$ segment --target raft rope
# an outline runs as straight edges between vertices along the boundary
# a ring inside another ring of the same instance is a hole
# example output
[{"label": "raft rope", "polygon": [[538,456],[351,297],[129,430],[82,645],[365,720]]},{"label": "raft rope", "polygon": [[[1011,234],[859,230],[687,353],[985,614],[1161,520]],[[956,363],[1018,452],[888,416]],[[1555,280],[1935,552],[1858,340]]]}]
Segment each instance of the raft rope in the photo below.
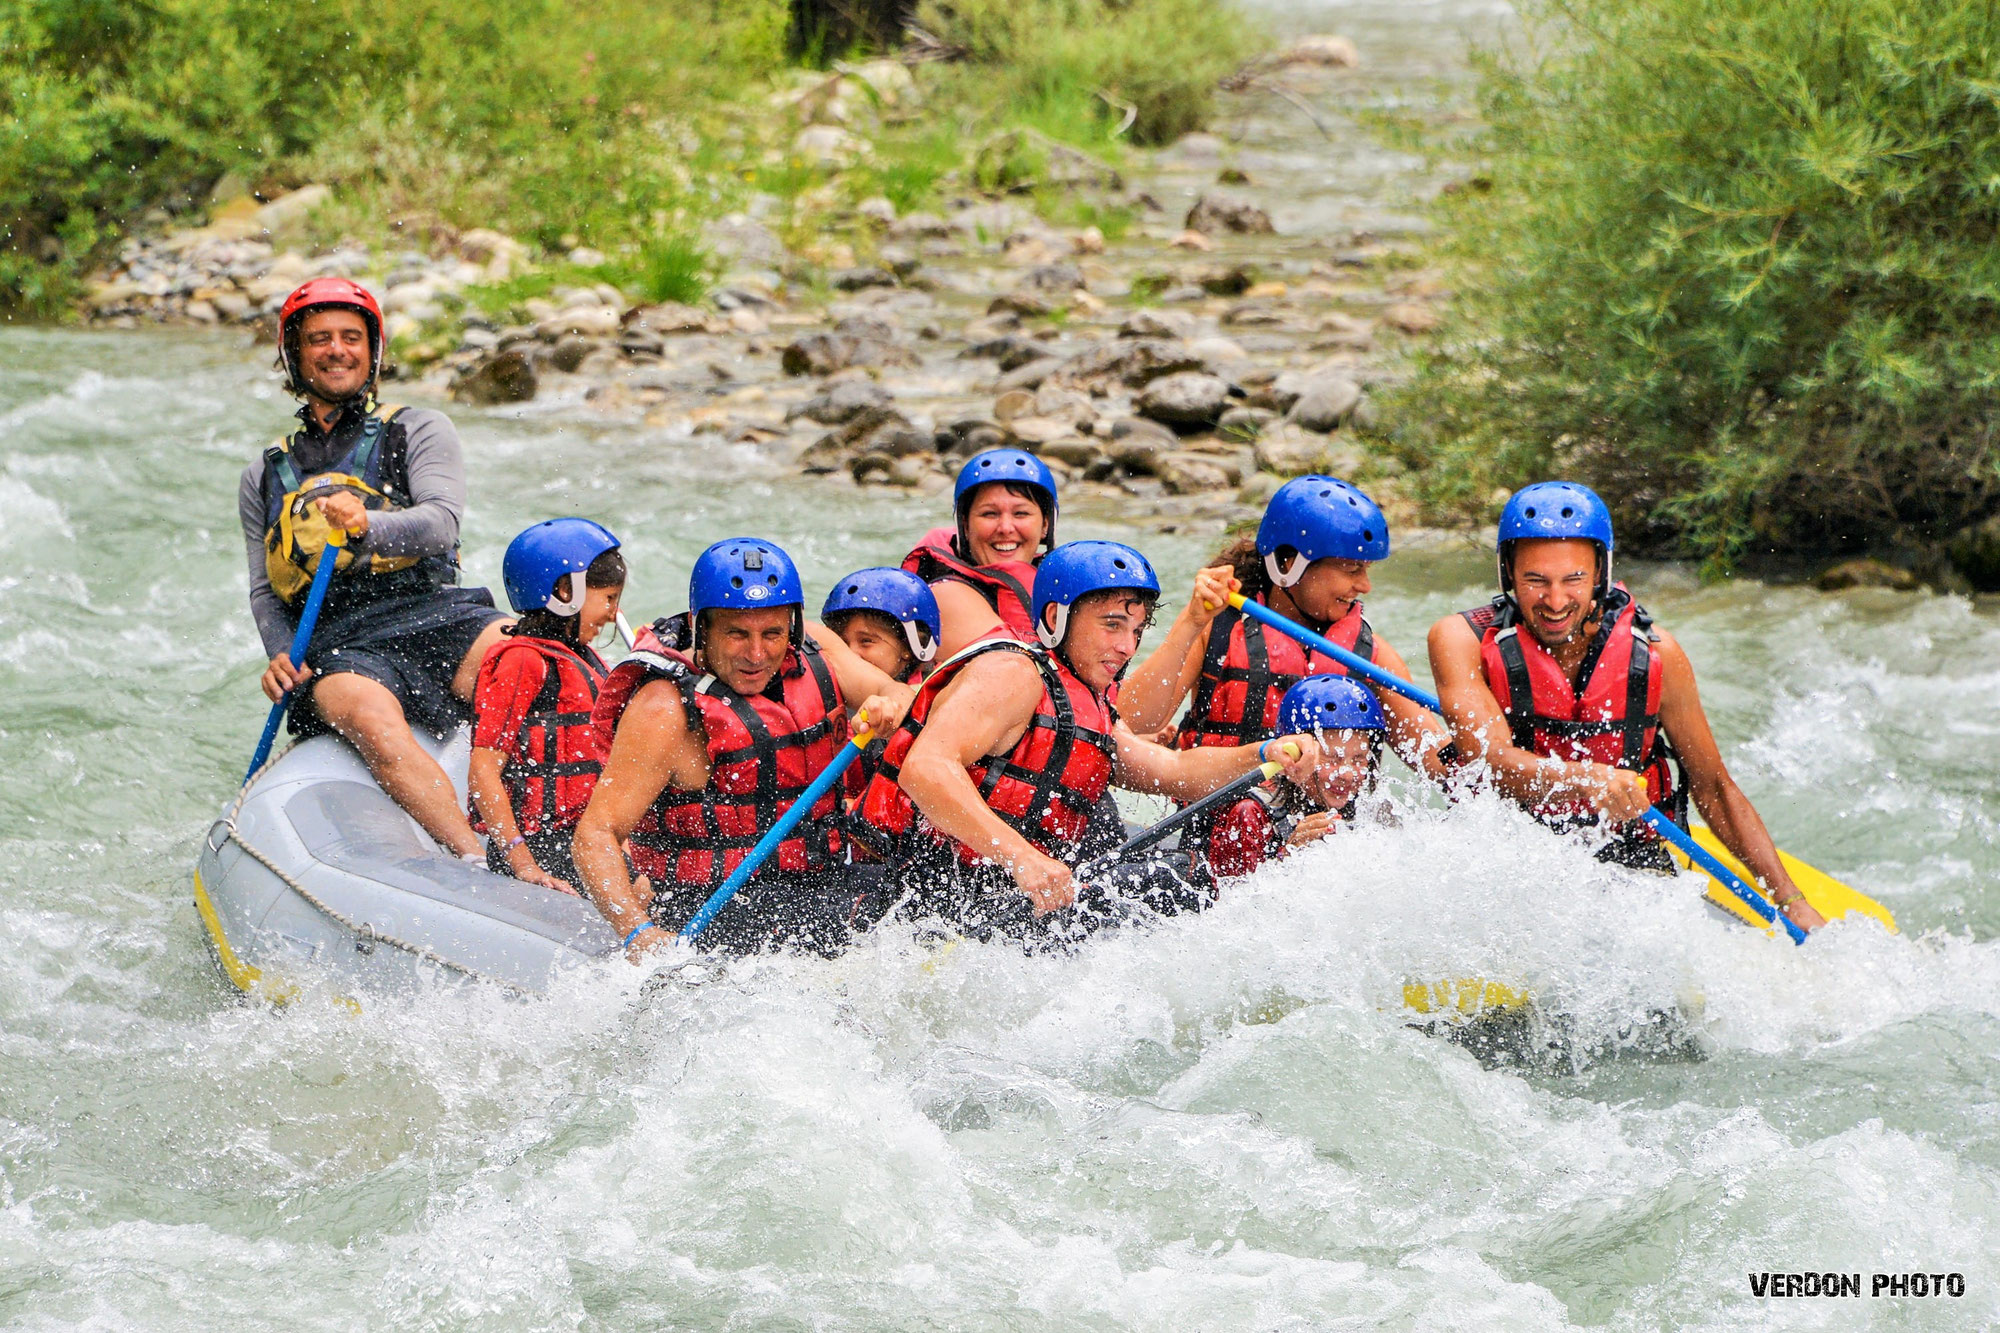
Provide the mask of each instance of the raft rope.
[{"label": "raft rope", "polygon": [[484,973],[441,955],[429,948],[380,931],[368,923],[356,921],[332,907],[277,864],[273,859],[243,837],[235,822],[257,778],[273,766],[299,742],[295,741],[250,774],[221,822],[227,833],[226,841],[233,841],[249,856],[262,865],[309,905],[362,940],[384,944],[410,953],[423,960],[472,979],[489,982],[523,995],[532,993],[520,985]]}]

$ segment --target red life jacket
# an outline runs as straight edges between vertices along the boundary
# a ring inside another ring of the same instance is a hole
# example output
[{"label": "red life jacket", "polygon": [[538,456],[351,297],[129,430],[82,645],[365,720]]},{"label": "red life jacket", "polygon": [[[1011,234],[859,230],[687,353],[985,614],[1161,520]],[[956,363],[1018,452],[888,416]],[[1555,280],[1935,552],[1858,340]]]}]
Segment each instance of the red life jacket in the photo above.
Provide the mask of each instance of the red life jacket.
[{"label": "red life jacket", "polygon": [[1259,787],[1195,829],[1190,829],[1186,841],[1191,853],[1191,867],[1199,880],[1213,884],[1220,879],[1246,875],[1283,852],[1291,820],[1283,820],[1273,807],[1281,798],[1268,787]]},{"label": "red life jacket", "polygon": [[571,828],[587,805],[601,771],[602,752],[596,747],[592,713],[609,669],[594,649],[528,636],[510,636],[504,643],[532,647],[544,660],[548,669],[541,687],[530,704],[517,733],[517,754],[502,757],[501,779],[521,831],[529,835]]},{"label": "red life jacket", "polygon": [[[690,726],[700,725],[710,766],[709,784],[697,792],[665,787],[630,836],[634,865],[670,893],[675,886],[713,891],[847,742],[848,726],[839,685],[810,638],[789,652],[772,684],[755,697],[742,697],[714,676],[700,675],[688,657],[666,646],[668,632],[656,625],[640,633],[634,653],[613,670],[601,691],[593,720],[594,739],[607,752],[619,718],[640,686],[660,678],[676,682]],[[845,847],[837,795],[830,790],[750,878],[753,884],[767,875],[824,870],[842,862]]]},{"label": "red life jacket", "polygon": [[[1650,799],[1684,824],[1686,791],[1676,788],[1672,750],[1659,726],[1663,668],[1650,617],[1621,583],[1611,589],[1601,609],[1601,625],[1587,648],[1579,672],[1580,688],[1574,687],[1555,657],[1520,626],[1514,602],[1504,597],[1460,614],[1481,637],[1481,664],[1486,683],[1506,716],[1515,746],[1565,761],[1593,761],[1644,774]],[[1595,820],[1587,803],[1566,800],[1546,803],[1532,812],[1547,822],[1568,826]],[[1656,837],[1636,821],[1630,831]]]},{"label": "red life jacket", "polygon": [[959,555],[953,529],[941,527],[931,530],[903,560],[900,567],[930,584],[946,581],[958,581],[976,590],[994,609],[1011,635],[1024,642],[1037,642],[1030,606],[1036,565],[1025,561],[1005,561],[975,566]]},{"label": "red life jacket", "polygon": [[[1176,744],[1182,749],[1210,746],[1238,746],[1267,738],[1275,732],[1282,695],[1294,684],[1311,674],[1346,674],[1345,667],[1315,650],[1309,651],[1288,636],[1274,631],[1232,607],[1224,609],[1210,625],[1200,677]],[[1326,638],[1373,662],[1375,637],[1358,604],[1323,632]]]},{"label": "red life jacket", "polygon": [[[995,632],[964,649],[929,677],[887,746],[861,804],[861,823],[903,848],[921,822],[915,806],[897,784],[901,765],[922,729],[937,695],[975,656],[994,651],[1020,652],[1031,658],[1041,675],[1045,691],[1030,724],[1006,758],[983,758],[966,771],[992,811],[1044,853],[1073,865],[1094,804],[1108,791],[1115,764],[1115,746],[1111,733],[1116,714],[1109,702],[1078,679],[1061,660],[1038,645],[1025,644]],[[985,859],[964,844],[955,844],[959,858],[968,865]]]}]

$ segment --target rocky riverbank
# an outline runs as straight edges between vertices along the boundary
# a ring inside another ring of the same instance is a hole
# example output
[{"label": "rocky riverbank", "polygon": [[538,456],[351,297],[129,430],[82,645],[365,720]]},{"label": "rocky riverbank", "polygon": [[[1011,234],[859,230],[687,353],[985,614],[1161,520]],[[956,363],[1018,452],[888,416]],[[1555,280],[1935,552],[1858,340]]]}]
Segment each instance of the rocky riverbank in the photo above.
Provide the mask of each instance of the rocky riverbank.
[{"label": "rocky riverbank", "polygon": [[[426,226],[421,244],[390,252],[347,241],[314,251],[285,244],[329,192],[315,185],[264,203],[245,196],[216,205],[206,225],[129,243],[94,288],[88,316],[99,323],[247,324],[269,338],[277,304],[303,278],[336,273],[370,283],[385,307],[396,396],[438,396],[486,406],[544,400],[682,435],[758,445],[779,463],[853,484],[943,489],[966,454],[1012,444],[1036,451],[1069,486],[1144,522],[1222,526],[1250,518],[1284,477],[1322,469],[1360,480],[1406,529],[1417,515],[1398,490],[1399,463],[1367,446],[1372,387],[1392,375],[1406,344],[1435,328],[1442,286],[1412,264],[1404,236],[1280,234],[1268,210],[1289,184],[1244,170],[1242,143],[1203,133],[1116,165],[1020,130],[979,144],[971,177],[1005,185],[946,189],[934,210],[900,212],[886,196],[835,204],[841,170],[869,159],[867,109],[920,96],[903,66],[875,61],[773,95],[796,124],[789,147],[827,170],[828,186],[793,199],[756,194],[744,210],[706,223],[701,240],[722,271],[701,304],[645,302],[610,282],[566,281],[500,309],[491,294],[538,266],[587,275],[605,258],[583,249],[552,257],[492,230]],[[1327,101],[1359,56],[1344,38],[1303,38],[1255,74],[1289,99]],[[1111,241],[1098,226],[1057,227],[1034,209],[1054,193],[1123,224]],[[816,238],[794,251],[779,232]]]}]

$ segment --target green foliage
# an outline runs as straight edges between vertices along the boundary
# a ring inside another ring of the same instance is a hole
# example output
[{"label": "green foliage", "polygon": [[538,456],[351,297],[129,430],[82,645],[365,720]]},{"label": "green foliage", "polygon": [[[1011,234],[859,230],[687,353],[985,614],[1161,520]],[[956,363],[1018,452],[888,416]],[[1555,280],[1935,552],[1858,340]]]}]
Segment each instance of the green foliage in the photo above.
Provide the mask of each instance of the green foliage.
[{"label": "green foliage", "polygon": [[1450,257],[1460,266],[1459,336],[1421,365],[1397,415],[1424,424],[1400,439],[1409,459],[1428,464],[1429,499],[1464,511],[1483,508],[1490,489],[1560,473],[1597,484],[1641,544],[1704,556],[1716,570],[1749,553],[1933,541],[2000,507],[2000,245],[2000,9],[1986,0],[1830,0],[1803,6],[1756,0],[1550,0],[1529,10],[1530,45],[1482,58],[1483,187],[1458,190],[1442,204]]},{"label": "green foliage", "polygon": [[919,24],[970,51],[972,75],[990,85],[998,103],[1013,108],[1018,121],[1064,141],[1088,146],[1091,139],[1106,139],[1131,110],[1130,140],[1160,144],[1199,127],[1208,115],[1217,83],[1259,51],[1264,38],[1234,6],[1209,0],[926,0],[918,10]]},{"label": "green foliage", "polygon": [[707,0],[673,5],[617,0],[577,7],[554,0],[347,0],[273,8],[266,0],[0,0],[0,306],[49,315],[65,304],[100,240],[148,205],[198,199],[221,173],[235,169],[265,188],[327,179],[350,213],[382,223],[414,212],[501,226],[552,247],[569,234],[605,247],[648,238],[689,205],[692,120],[783,60],[785,0]]},{"label": "green foliage", "polygon": [[[875,153],[829,193],[830,168],[787,160],[782,151],[796,125],[771,115],[765,96],[786,68],[787,0],[325,0],[0,0],[0,312],[50,317],[70,309],[87,274],[137,217],[158,206],[194,223],[218,177],[234,172],[264,196],[314,180],[334,186],[333,200],[310,224],[322,238],[441,235],[453,227],[494,226],[558,254],[582,242],[614,256],[621,286],[681,300],[701,294],[712,266],[686,239],[750,190],[767,190],[795,204],[782,228],[809,239],[829,203],[884,193],[903,211],[928,205],[985,133],[1019,124],[1102,154],[1128,139],[1168,138],[1196,125],[1217,79],[1234,68],[1255,40],[1221,0],[961,0],[930,20],[971,55],[958,65],[925,67],[926,105],[920,115],[885,107]],[[1135,120],[1119,138],[1128,104]]]}]

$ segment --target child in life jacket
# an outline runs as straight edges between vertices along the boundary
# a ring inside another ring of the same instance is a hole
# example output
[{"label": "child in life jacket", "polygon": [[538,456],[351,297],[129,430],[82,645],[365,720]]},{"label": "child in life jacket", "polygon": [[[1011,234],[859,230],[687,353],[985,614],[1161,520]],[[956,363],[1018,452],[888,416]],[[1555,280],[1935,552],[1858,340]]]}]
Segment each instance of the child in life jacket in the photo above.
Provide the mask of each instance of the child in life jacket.
[{"label": "child in life jacket", "polygon": [[860,656],[895,680],[914,686],[921,684],[937,656],[941,619],[937,601],[930,587],[914,575],[901,569],[878,567],[859,570],[836,582],[822,606],[821,621]]},{"label": "child in life jacket", "polygon": [[1374,784],[1387,723],[1375,691],[1351,676],[1313,675],[1292,685],[1281,699],[1277,733],[1316,734],[1325,757],[1303,784],[1281,776],[1189,828],[1183,840],[1196,879],[1211,886],[1222,879],[1243,875],[1297,847],[1327,836],[1354,819],[1357,799]]},{"label": "child in life jacket", "polygon": [[503,582],[519,619],[483,660],[474,693],[474,734],[468,778],[474,827],[488,836],[487,864],[493,871],[564,892],[577,892],[581,881],[570,848],[574,827],[589,799],[602,766],[590,723],[597,693],[610,668],[590,644],[616,618],[627,571],[616,537],[593,521],[571,518],[544,521],[519,534],[509,545],[503,561]]}]

